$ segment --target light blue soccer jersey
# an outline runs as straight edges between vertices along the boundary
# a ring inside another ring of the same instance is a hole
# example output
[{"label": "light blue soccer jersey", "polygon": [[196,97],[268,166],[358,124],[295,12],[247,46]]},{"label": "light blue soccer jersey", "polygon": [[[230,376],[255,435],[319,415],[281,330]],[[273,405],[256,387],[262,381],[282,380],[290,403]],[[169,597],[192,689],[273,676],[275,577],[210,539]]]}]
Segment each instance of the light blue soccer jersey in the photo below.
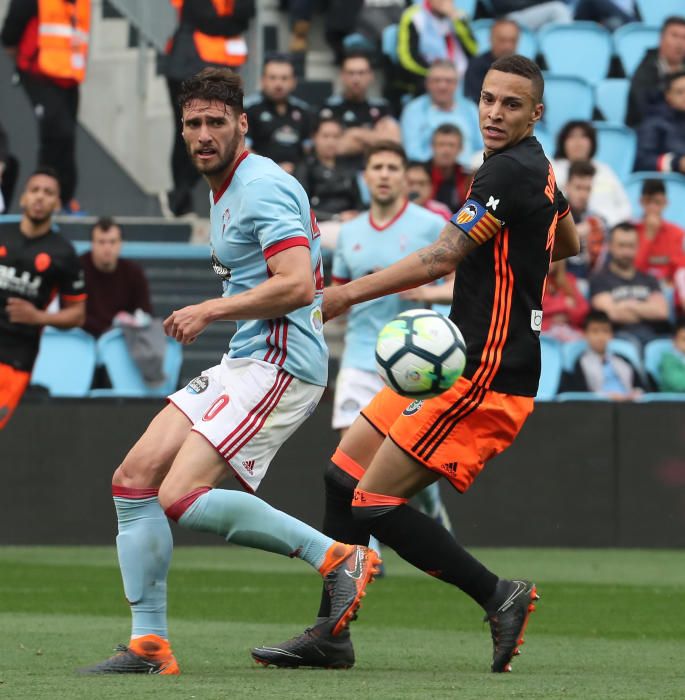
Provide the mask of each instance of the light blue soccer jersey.
[{"label": "light blue soccer jersey", "polygon": [[[376,226],[367,212],[344,224],[341,228],[334,256],[332,275],[335,281],[343,282],[358,278],[389,266],[409,254],[435,241],[445,224],[444,218],[409,202],[399,215],[382,229]],[[390,295],[353,306],[350,311],[341,366],[375,372],[375,346],[378,334],[385,324],[400,312],[418,306],[417,302],[401,300],[399,295]]]},{"label": "light blue soccer jersey", "polygon": [[321,307],[323,292],[323,275],[320,251],[320,235],[305,192],[297,180],[286,173],[271,160],[254,154],[245,154],[220,192],[210,195],[210,211],[212,259],[215,271],[223,280],[224,296],[232,296],[248,290],[267,280],[270,275],[266,262],[273,255],[293,246],[307,246],[309,250],[316,291],[312,304],[295,310],[280,318],[265,320],[237,321],[237,330],[230,342],[228,356],[232,358],[250,357],[278,365],[298,379],[324,387],[327,383],[328,353],[323,336],[323,321]]}]

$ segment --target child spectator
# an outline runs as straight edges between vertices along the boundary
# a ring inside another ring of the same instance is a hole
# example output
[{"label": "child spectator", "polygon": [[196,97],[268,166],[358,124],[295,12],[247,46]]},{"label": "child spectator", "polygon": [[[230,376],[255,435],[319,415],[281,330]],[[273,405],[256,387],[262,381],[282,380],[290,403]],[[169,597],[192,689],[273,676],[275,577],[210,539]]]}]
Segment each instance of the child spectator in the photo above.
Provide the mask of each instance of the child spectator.
[{"label": "child spectator", "polygon": [[452,213],[450,209],[442,203],[431,198],[432,186],[430,170],[427,164],[415,161],[408,162],[406,170],[406,175],[409,200],[441,216],[446,220],[450,219]]},{"label": "child spectator", "polygon": [[673,338],[673,349],[664,353],[661,359],[658,370],[658,379],[659,389],[664,392],[685,392],[685,320],[681,319],[676,325],[675,332]]},{"label": "child spectator", "polygon": [[583,322],[589,310],[589,303],[579,289],[575,276],[566,270],[565,260],[560,260],[551,263],[543,300],[543,310],[542,333],[563,342],[574,341],[582,338]]},{"label": "child spectator", "polygon": [[428,163],[431,173],[433,188],[431,197],[447,206],[452,212],[456,212],[462,205],[466,199],[473,177],[472,172],[464,167],[457,161],[463,149],[463,139],[461,131],[454,124],[444,123],[437,127],[433,133],[431,142],[432,158]]},{"label": "child spectator", "polygon": [[585,322],[585,338],[589,347],[577,360],[571,372],[565,376],[562,386],[564,391],[593,392],[614,400],[622,401],[636,399],[643,391],[645,386],[638,370],[625,358],[609,350],[609,343],[613,337],[612,324],[607,314],[601,311],[594,310],[587,314]]}]

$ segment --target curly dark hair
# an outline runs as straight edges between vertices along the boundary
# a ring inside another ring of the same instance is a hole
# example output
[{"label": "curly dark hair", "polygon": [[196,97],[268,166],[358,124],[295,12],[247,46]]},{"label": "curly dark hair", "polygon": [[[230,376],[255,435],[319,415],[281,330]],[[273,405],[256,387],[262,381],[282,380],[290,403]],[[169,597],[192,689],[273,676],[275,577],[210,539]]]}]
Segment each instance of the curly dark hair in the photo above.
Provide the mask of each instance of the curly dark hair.
[{"label": "curly dark hair", "polygon": [[244,112],[243,101],[244,95],[242,81],[239,75],[227,68],[207,67],[197,74],[183,82],[178,100],[179,105],[183,108],[194,100],[218,101],[230,107],[238,114]]}]

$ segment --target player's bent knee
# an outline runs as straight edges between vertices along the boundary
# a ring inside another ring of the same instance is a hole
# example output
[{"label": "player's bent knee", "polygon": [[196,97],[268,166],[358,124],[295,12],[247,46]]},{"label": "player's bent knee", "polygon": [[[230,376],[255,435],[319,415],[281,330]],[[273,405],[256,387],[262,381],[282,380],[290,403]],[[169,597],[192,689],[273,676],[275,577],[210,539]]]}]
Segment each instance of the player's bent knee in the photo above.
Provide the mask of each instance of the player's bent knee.
[{"label": "player's bent knee", "polygon": [[169,518],[177,522],[196,500],[212,489],[208,486],[202,486],[189,491],[184,489],[180,491],[172,485],[167,485],[165,481],[160,488],[158,497],[161,507]]},{"label": "player's bent knee", "polygon": [[407,503],[409,499],[400,497],[383,495],[364,490],[365,489],[355,488],[352,502],[352,512],[354,519],[362,521],[368,521],[382,516]]}]

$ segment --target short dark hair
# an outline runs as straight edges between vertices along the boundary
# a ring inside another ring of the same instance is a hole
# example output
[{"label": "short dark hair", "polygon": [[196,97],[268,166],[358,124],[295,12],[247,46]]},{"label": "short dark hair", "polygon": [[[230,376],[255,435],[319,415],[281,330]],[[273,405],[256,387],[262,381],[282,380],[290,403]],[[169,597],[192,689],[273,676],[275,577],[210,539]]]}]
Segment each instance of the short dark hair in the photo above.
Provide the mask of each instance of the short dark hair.
[{"label": "short dark hair", "polygon": [[489,69],[521,76],[530,80],[533,85],[533,93],[536,103],[542,102],[544,91],[544,78],[538,65],[529,59],[518,54],[514,54],[499,58],[492,63]]},{"label": "short dark hair", "polygon": [[406,165],[406,170],[419,168],[423,170],[430,178],[431,175],[431,171],[429,166],[426,162],[414,160],[410,160]]},{"label": "short dark hair", "polygon": [[397,154],[401,159],[404,167],[406,168],[408,160],[407,159],[406,153],[402,145],[394,141],[388,140],[381,140],[370,146],[366,152],[365,162],[367,163],[373,155],[383,152],[391,152]]},{"label": "short dark hair", "polygon": [[612,326],[612,322],[606,312],[599,310],[595,309],[591,309],[585,318],[583,326],[584,329],[587,329],[590,324],[593,323],[605,324],[611,326]]},{"label": "short dark hair", "polygon": [[515,26],[520,34],[520,25],[515,20],[504,17],[499,17],[501,18],[496,19],[491,26],[490,31],[490,35],[496,26],[497,27],[505,24],[509,24]]},{"label": "short dark hair", "polygon": [[581,120],[573,120],[566,122],[558,134],[556,140],[556,149],[554,155],[555,159],[567,158],[565,147],[565,143],[572,131],[579,128],[583,133],[591,142],[591,148],[588,158],[593,158],[597,149],[597,133],[595,128],[589,121]]},{"label": "short dark hair", "polygon": [[[96,229],[97,229],[103,232],[106,232],[113,228],[117,227],[121,231],[120,227],[114,218],[110,216],[100,216],[91,230],[91,240],[93,239],[94,233]],[[121,237],[123,238],[123,233]]]},{"label": "short dark hair", "polygon": [[671,26],[685,26],[685,17],[677,15],[673,15],[668,17],[663,21],[661,29],[661,34],[663,34],[666,29]]},{"label": "short dark hair", "polygon": [[344,67],[344,65],[348,60],[360,58],[366,60],[370,69],[373,69],[372,59],[368,52],[358,49],[354,49],[352,50],[346,51],[342,58],[341,67]]},{"label": "short dark hair", "polygon": [[685,70],[678,70],[671,73],[667,74],[664,85],[665,85],[665,92],[668,92],[671,88],[674,82],[680,79],[685,77]]},{"label": "short dark hair", "polygon": [[459,137],[463,141],[463,136],[462,132],[459,127],[453,124],[449,123],[443,123],[438,126],[433,132],[431,139],[432,140],[435,138],[436,134],[447,135],[455,135]]},{"label": "short dark hair", "polygon": [[631,221],[622,221],[614,225],[610,230],[609,235],[609,240],[613,239],[614,235],[617,231],[623,231],[634,232],[637,236],[637,230],[635,225]]},{"label": "short dark hair", "polygon": [[314,135],[324,124],[331,123],[335,124],[344,130],[344,126],[340,120],[329,114],[325,114],[327,115],[318,117],[314,125],[313,131]]},{"label": "short dark hair", "polygon": [[295,71],[293,59],[289,54],[278,52],[270,52],[264,58],[262,68],[262,75],[264,74],[268,65],[273,63],[280,64],[287,64]]},{"label": "short dark hair", "polygon": [[641,196],[645,197],[657,194],[661,194],[666,195],[666,188],[664,183],[661,179],[651,178],[643,181],[641,192]]},{"label": "short dark hair", "polygon": [[589,161],[580,160],[571,162],[569,169],[567,181],[569,181],[574,177],[593,177],[596,172],[595,166]]},{"label": "short dark hair", "polygon": [[195,99],[220,102],[233,109],[239,114],[244,112],[243,103],[244,95],[242,81],[239,75],[227,68],[213,67],[207,67],[194,76],[182,82],[178,103],[183,108]]},{"label": "short dark hair", "polygon": [[35,176],[45,176],[49,177],[53,179],[57,182],[58,187],[58,191],[61,191],[61,186],[58,171],[54,167],[47,165],[38,165],[31,173],[28,178],[26,182]]}]

